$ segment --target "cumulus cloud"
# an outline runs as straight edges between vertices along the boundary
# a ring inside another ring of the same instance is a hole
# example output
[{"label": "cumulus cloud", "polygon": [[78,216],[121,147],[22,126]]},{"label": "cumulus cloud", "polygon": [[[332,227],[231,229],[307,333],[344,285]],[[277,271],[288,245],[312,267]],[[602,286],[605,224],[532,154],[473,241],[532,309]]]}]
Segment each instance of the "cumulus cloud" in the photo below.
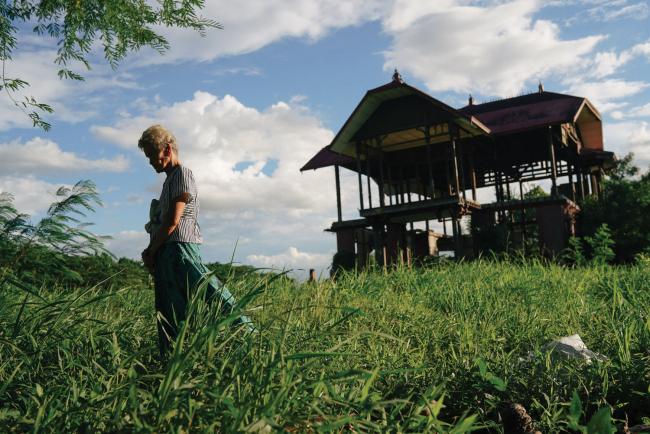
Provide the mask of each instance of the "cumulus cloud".
[{"label": "cumulus cloud", "polygon": [[605,124],[604,131],[607,149],[615,151],[620,156],[627,154],[629,152],[633,152],[635,156],[635,163],[645,170],[650,163],[650,123],[643,121],[628,121],[624,122],[611,123]]},{"label": "cumulus cloud", "polygon": [[141,257],[141,252],[147,245],[149,241],[149,235],[144,231],[126,230],[111,234],[111,238],[104,242],[106,248],[118,257],[124,257],[139,260]]},{"label": "cumulus cloud", "polygon": [[316,40],[326,35],[332,30],[359,24],[379,18],[389,0],[351,0],[344,2],[334,0],[249,0],[232,7],[232,3],[225,0],[212,0],[207,2],[202,12],[204,16],[212,18],[223,24],[224,30],[209,30],[206,37],[201,37],[195,32],[183,29],[172,29],[164,28],[159,30],[171,43],[171,50],[162,57],[152,51],[136,59],[134,63],[138,65],[171,63],[187,60],[209,61],[219,57],[249,53],[288,37],[297,37]]},{"label": "cumulus cloud", "polygon": [[574,68],[578,59],[591,52],[603,36],[597,35],[567,41],[560,38],[558,26],[550,21],[532,17],[543,7],[543,2],[532,0],[501,2],[491,2],[482,6],[476,6],[457,1],[425,2],[414,0],[397,0],[389,16],[384,23],[385,29],[393,38],[392,46],[386,52],[385,69],[396,67],[417,77],[432,91],[478,92],[489,95],[511,96],[520,92],[526,84],[554,73],[562,74]]},{"label": "cumulus cloud", "polygon": [[598,52],[585,67],[585,75],[598,79],[609,76],[619,71],[621,67],[638,57],[647,56],[650,58],[650,41],[638,44],[627,49],[623,50],[618,53],[616,51]]},{"label": "cumulus cloud", "polygon": [[292,270],[295,276],[300,276],[307,277],[307,271],[312,267],[318,274],[322,274],[326,268],[330,266],[333,252],[327,254],[317,253],[312,253],[301,251],[295,247],[291,246],[285,251],[275,255],[250,255],[246,258],[248,263],[261,268],[268,268],[278,270]]},{"label": "cumulus cloud", "polygon": [[[198,184],[206,257],[210,259],[229,260],[238,238],[249,240],[237,246],[236,258],[244,259],[276,250],[280,246],[293,246],[300,251],[329,252],[335,244],[333,235],[322,232],[336,218],[336,201],[332,168],[301,174],[299,168],[333,138],[333,132],[322,125],[321,121],[305,106],[303,97],[286,102],[278,102],[262,110],[246,106],[232,96],[219,97],[206,92],[196,92],[192,99],[160,107],[156,111],[130,118],[122,118],[112,125],[95,126],[92,130],[101,139],[138,151],[133,145],[144,128],[154,123],[166,125],[177,136],[181,161],[193,171]],[[356,179],[351,171],[342,170],[342,190],[345,217],[357,217]],[[310,268],[311,259],[298,255],[306,264],[291,263],[290,267]]]},{"label": "cumulus cloud", "polygon": [[[222,212],[245,209],[266,209],[294,216],[323,210],[323,203],[328,203],[331,192],[323,188],[323,174],[300,177],[299,169],[317,150],[331,141],[334,134],[303,106],[279,102],[261,111],[244,105],[233,96],[227,95],[221,98],[206,92],[195,92],[193,99],[162,107],[157,112],[128,119],[120,119],[115,126],[95,126],[92,130],[97,136],[121,146],[134,148],[133,144],[146,127],[155,123],[161,123],[173,131],[179,142],[181,160],[191,168],[202,185],[202,205],[204,209]],[[266,167],[277,164],[272,173]],[[240,163],[246,163],[246,168],[241,170]]]},{"label": "cumulus cloud", "polygon": [[[87,79],[82,82],[58,78],[57,72],[59,67],[53,63],[57,51],[49,46],[35,46],[31,44],[27,48],[16,51],[4,67],[7,78],[19,78],[29,83],[29,86],[12,93],[13,99],[21,103],[27,97],[33,97],[40,103],[46,103],[54,108],[54,114],[40,113],[44,119],[77,123],[99,115],[98,109],[105,100],[104,91],[136,87],[134,76],[127,72],[116,72],[106,65],[98,62],[90,72],[77,68]],[[10,98],[5,96],[0,99],[0,131],[16,128],[32,127],[31,119],[13,104]]]},{"label": "cumulus cloud", "polygon": [[647,103],[647,104],[640,106],[632,108],[629,112],[628,116],[633,117],[650,117],[650,103]]},{"label": "cumulus cloud", "polygon": [[90,171],[121,172],[128,168],[128,161],[124,156],[120,155],[112,159],[90,159],[79,157],[75,153],[62,150],[58,144],[50,140],[37,137],[23,143],[16,141],[5,143],[0,143],[0,170],[4,173],[28,173],[37,174]]},{"label": "cumulus cloud", "polygon": [[606,112],[612,110],[618,109],[627,105],[627,102],[621,100],[636,94],[649,87],[649,83],[638,81],[628,81],[620,79],[609,79],[600,81],[581,81],[577,80],[572,83],[569,88],[569,93],[589,98],[601,112]]}]

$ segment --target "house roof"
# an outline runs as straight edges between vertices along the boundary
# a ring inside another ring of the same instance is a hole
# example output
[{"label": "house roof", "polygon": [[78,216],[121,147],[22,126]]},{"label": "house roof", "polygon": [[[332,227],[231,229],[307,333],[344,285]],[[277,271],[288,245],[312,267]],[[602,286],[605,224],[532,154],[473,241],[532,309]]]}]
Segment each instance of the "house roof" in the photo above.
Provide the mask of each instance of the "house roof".
[{"label": "house roof", "polygon": [[567,122],[575,122],[581,111],[585,108],[591,112],[593,117],[600,120],[600,114],[596,109],[586,98],[551,92],[541,91],[534,93],[485,103],[465,106],[459,111],[476,117],[483,123],[488,126],[494,135],[508,134],[549,125],[554,125]]},{"label": "house roof", "polygon": [[[585,147],[603,151],[601,115],[587,98],[540,90],[530,94],[478,104],[469,105],[457,110],[398,79],[392,82],[368,91],[330,144],[323,148],[300,169],[302,171],[335,165],[351,168],[355,166],[355,142],[374,137],[383,136],[383,147],[396,150],[408,147],[420,146],[424,143],[423,126],[437,124],[429,130],[433,143],[450,141],[447,123],[452,122],[458,126],[462,137],[481,135],[505,135],[568,122],[576,123],[581,131]],[[410,108],[414,108],[412,113],[406,112]]]},{"label": "house roof", "polygon": [[302,167],[301,171],[320,168],[336,164],[346,166],[354,163],[355,147],[358,141],[368,140],[379,136],[383,137],[381,148],[388,150],[404,149],[421,145],[425,142],[424,127],[430,124],[429,133],[432,143],[449,141],[448,122],[458,126],[461,136],[487,135],[491,132],[476,117],[463,113],[396,78],[392,82],[368,91],[329,145],[323,148]]},{"label": "house roof", "polygon": [[490,131],[479,120],[468,114],[463,113],[398,79],[395,79],[390,83],[368,91],[328,147],[333,151],[347,156],[355,156],[355,142],[384,135],[383,147],[392,146],[417,146],[424,141],[424,135],[421,130],[427,125],[438,126],[438,131],[431,133],[446,136],[449,141],[449,132],[443,132],[441,128],[451,122],[457,125],[462,132],[471,135],[487,135]]}]

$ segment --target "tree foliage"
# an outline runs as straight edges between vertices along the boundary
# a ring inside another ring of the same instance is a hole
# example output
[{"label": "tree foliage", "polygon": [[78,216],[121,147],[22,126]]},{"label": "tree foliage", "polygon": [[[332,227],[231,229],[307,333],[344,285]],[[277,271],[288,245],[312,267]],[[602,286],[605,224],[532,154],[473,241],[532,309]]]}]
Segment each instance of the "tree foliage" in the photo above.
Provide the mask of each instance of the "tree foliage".
[{"label": "tree foliage", "polygon": [[0,90],[4,90],[15,105],[31,118],[34,125],[47,130],[51,126],[39,116],[41,112],[53,112],[49,105],[40,103],[32,97],[26,97],[22,100],[15,100],[12,93],[30,85],[19,77],[8,77],[5,73],[5,67],[18,47],[17,35],[21,26],[31,26],[35,35],[53,37],[57,42],[58,49],[54,62],[59,67],[58,74],[60,78],[83,80],[83,76],[72,68],[73,65],[81,65],[87,69],[91,68],[88,57],[96,42],[102,47],[105,58],[114,69],[128,53],[150,46],[162,54],[170,48],[169,42],[154,29],[159,26],[189,28],[204,35],[208,28],[222,28],[216,21],[200,16],[199,12],[206,0],[158,0],[157,4],[143,0],[0,0],[0,59],[2,63],[2,80]]},{"label": "tree foliage", "polygon": [[632,262],[638,254],[650,250],[650,172],[639,176],[639,169],[632,164],[633,157],[630,153],[618,162],[616,166],[609,174],[603,185],[602,199],[588,198],[582,205],[582,212],[578,215],[580,236],[593,236],[604,223],[609,228],[614,244],[613,248],[617,262]]},{"label": "tree foliage", "polygon": [[94,206],[102,204],[92,181],[83,180],[71,187],[61,187],[56,194],[59,199],[50,206],[45,216],[37,224],[32,224],[28,215],[17,212],[13,204],[13,197],[7,193],[0,194],[0,288],[6,284],[36,283],[41,284],[55,281],[84,282],[84,268],[69,266],[77,260],[70,258],[88,256],[112,257],[103,244],[104,237],[97,236],[88,230],[89,224],[80,220],[89,212],[94,210]]}]

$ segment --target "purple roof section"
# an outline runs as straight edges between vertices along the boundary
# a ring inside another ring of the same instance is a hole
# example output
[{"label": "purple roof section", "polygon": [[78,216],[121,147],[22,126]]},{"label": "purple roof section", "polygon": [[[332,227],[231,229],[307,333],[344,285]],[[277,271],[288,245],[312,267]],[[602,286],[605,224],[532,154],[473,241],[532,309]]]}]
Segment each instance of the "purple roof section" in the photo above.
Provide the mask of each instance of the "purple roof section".
[{"label": "purple roof section", "polygon": [[[573,121],[580,108],[586,102],[585,98],[543,91],[517,97],[479,104],[466,106],[458,110],[466,114],[475,116],[496,135],[503,134],[508,134],[549,125]],[[600,117],[596,110],[595,115]]]},{"label": "purple roof section", "polygon": [[323,148],[302,167],[299,171],[314,170],[319,169],[319,168],[337,165],[345,167],[349,167],[355,163],[355,159],[347,156],[336,153],[330,150],[328,145]]}]

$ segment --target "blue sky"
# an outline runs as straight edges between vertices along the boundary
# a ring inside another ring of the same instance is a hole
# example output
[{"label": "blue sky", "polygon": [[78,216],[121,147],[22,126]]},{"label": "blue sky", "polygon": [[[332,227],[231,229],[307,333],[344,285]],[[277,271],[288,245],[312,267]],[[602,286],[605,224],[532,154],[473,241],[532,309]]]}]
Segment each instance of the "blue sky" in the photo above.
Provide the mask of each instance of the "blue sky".
[{"label": "blue sky", "polygon": [[[23,32],[7,74],[22,77],[31,83],[29,94],[55,107],[50,133],[31,128],[29,120],[4,98],[0,102],[0,191],[12,192],[20,209],[36,216],[44,211],[58,186],[90,178],[98,184],[105,205],[90,217],[97,233],[113,235],[108,247],[118,255],[136,257],[146,244],[144,225],[150,199],[157,196],[163,178],[149,168],[136,143],[143,128],[161,122],[174,131],[179,141],[181,161],[196,173],[202,205],[201,223],[206,242],[203,248],[205,260],[228,261],[234,252],[236,261],[254,265],[323,270],[329,263],[336,243],[332,235],[322,232],[336,216],[333,171],[329,169],[300,174],[298,168],[330,141],[367,90],[388,82],[395,66],[407,82],[456,107],[464,105],[470,92],[479,102],[535,90],[540,79],[548,90],[588,97],[604,115],[606,148],[621,154],[634,151],[639,165],[646,169],[650,160],[650,5],[645,1],[623,0],[510,1],[484,0],[352,0],[344,3],[328,0],[250,0],[238,2],[208,1],[204,14],[223,23],[225,29],[209,31],[205,38],[179,29],[161,29],[173,47],[164,57],[147,50],[132,55],[114,71],[101,60],[101,52],[92,53],[93,67],[83,83],[58,80],[56,73],[54,43]],[[351,173],[343,174],[344,215],[355,218],[357,197]]]}]

